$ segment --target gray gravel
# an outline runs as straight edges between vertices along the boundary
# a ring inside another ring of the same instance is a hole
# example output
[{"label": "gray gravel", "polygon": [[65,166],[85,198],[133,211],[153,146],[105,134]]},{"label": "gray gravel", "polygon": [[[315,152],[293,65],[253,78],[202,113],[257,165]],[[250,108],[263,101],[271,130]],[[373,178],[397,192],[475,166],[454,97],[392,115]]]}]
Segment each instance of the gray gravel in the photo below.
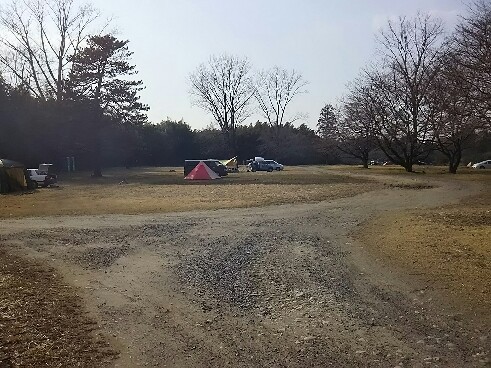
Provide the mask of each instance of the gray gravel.
[{"label": "gray gravel", "polygon": [[237,242],[231,248],[226,239],[219,239],[204,245],[206,251],[183,262],[177,267],[176,271],[185,285],[191,286],[196,290],[196,294],[201,297],[209,293],[221,302],[225,302],[242,309],[248,309],[256,305],[257,289],[257,283],[254,267],[260,257],[261,250],[256,241],[251,238]]}]

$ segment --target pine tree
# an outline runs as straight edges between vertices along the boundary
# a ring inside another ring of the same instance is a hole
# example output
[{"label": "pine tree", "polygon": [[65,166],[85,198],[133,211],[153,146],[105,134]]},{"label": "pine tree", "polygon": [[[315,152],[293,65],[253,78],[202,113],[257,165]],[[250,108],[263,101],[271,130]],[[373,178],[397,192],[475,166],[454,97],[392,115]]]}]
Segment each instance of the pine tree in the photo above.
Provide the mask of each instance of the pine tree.
[{"label": "pine tree", "polygon": [[67,82],[67,92],[69,99],[85,106],[87,128],[91,132],[90,137],[89,148],[93,155],[94,169],[94,176],[101,176],[101,139],[100,134],[102,129],[109,124],[126,124],[139,125],[145,122],[147,118],[144,112],[149,108],[140,102],[138,93],[144,88],[141,80],[131,80],[127,77],[136,74],[135,67],[129,64],[128,60],[132,54],[128,49],[128,41],[121,41],[110,35],[103,36],[93,36],[89,38],[87,46],[71,58],[73,66]]},{"label": "pine tree", "polygon": [[337,116],[336,112],[334,108],[331,104],[326,104],[321,110],[317,125],[317,134],[322,138],[327,139],[331,139],[336,140],[337,136],[336,134]]}]

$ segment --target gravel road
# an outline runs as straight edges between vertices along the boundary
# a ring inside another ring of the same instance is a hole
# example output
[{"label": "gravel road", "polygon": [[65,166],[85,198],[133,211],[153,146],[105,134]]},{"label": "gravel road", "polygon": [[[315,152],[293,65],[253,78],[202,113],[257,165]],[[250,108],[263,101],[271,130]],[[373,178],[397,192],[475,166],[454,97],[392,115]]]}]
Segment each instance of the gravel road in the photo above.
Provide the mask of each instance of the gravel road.
[{"label": "gravel road", "polygon": [[402,182],[348,198],[319,203],[159,215],[33,218],[0,221],[0,240],[20,253],[47,263],[59,270],[70,284],[78,287],[88,309],[120,354],[115,367],[151,366],[156,367],[472,367],[489,366],[491,326],[480,324],[478,317],[462,315],[441,301],[429,286],[373,257],[353,236],[363,223],[386,211],[437,206],[455,202],[480,190],[478,185],[426,181],[414,186]]}]

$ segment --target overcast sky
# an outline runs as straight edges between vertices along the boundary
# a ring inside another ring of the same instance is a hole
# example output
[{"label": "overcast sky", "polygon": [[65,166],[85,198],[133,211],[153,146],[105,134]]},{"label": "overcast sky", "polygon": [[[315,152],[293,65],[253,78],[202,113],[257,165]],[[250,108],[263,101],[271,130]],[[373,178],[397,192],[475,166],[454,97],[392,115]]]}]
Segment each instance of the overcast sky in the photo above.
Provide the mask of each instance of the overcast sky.
[{"label": "overcast sky", "polygon": [[[129,48],[134,52],[133,60],[146,87],[142,94],[142,101],[150,106],[149,117],[151,122],[157,123],[169,117],[174,120],[183,119],[194,128],[200,129],[213,122],[212,117],[199,108],[191,105],[189,93],[189,75],[202,63],[208,61],[210,56],[226,53],[248,58],[255,69],[266,69],[276,65],[283,68],[300,72],[309,83],[308,94],[299,96],[289,110],[290,115],[305,113],[308,117],[304,122],[314,129],[321,109],[326,103],[335,103],[346,92],[346,86],[374,56],[376,47],[375,36],[380,28],[386,25],[388,19],[403,15],[413,16],[418,10],[440,17],[449,31],[455,25],[459,14],[464,14],[468,1],[458,0],[215,0],[91,0],[92,4],[105,16],[113,16],[112,27],[116,29],[118,38],[130,40]],[[246,123],[258,121],[261,117],[258,112],[249,118]]]}]

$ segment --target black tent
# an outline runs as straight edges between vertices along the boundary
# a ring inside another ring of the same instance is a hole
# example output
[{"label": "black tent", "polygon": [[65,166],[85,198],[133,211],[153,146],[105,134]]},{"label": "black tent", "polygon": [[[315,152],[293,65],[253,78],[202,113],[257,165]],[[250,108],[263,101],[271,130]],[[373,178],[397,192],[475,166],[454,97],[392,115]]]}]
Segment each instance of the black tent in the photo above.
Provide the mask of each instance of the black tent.
[{"label": "black tent", "polygon": [[10,160],[4,159],[0,159],[0,193],[5,193],[23,190],[27,188],[26,169],[24,165],[20,163]]}]

